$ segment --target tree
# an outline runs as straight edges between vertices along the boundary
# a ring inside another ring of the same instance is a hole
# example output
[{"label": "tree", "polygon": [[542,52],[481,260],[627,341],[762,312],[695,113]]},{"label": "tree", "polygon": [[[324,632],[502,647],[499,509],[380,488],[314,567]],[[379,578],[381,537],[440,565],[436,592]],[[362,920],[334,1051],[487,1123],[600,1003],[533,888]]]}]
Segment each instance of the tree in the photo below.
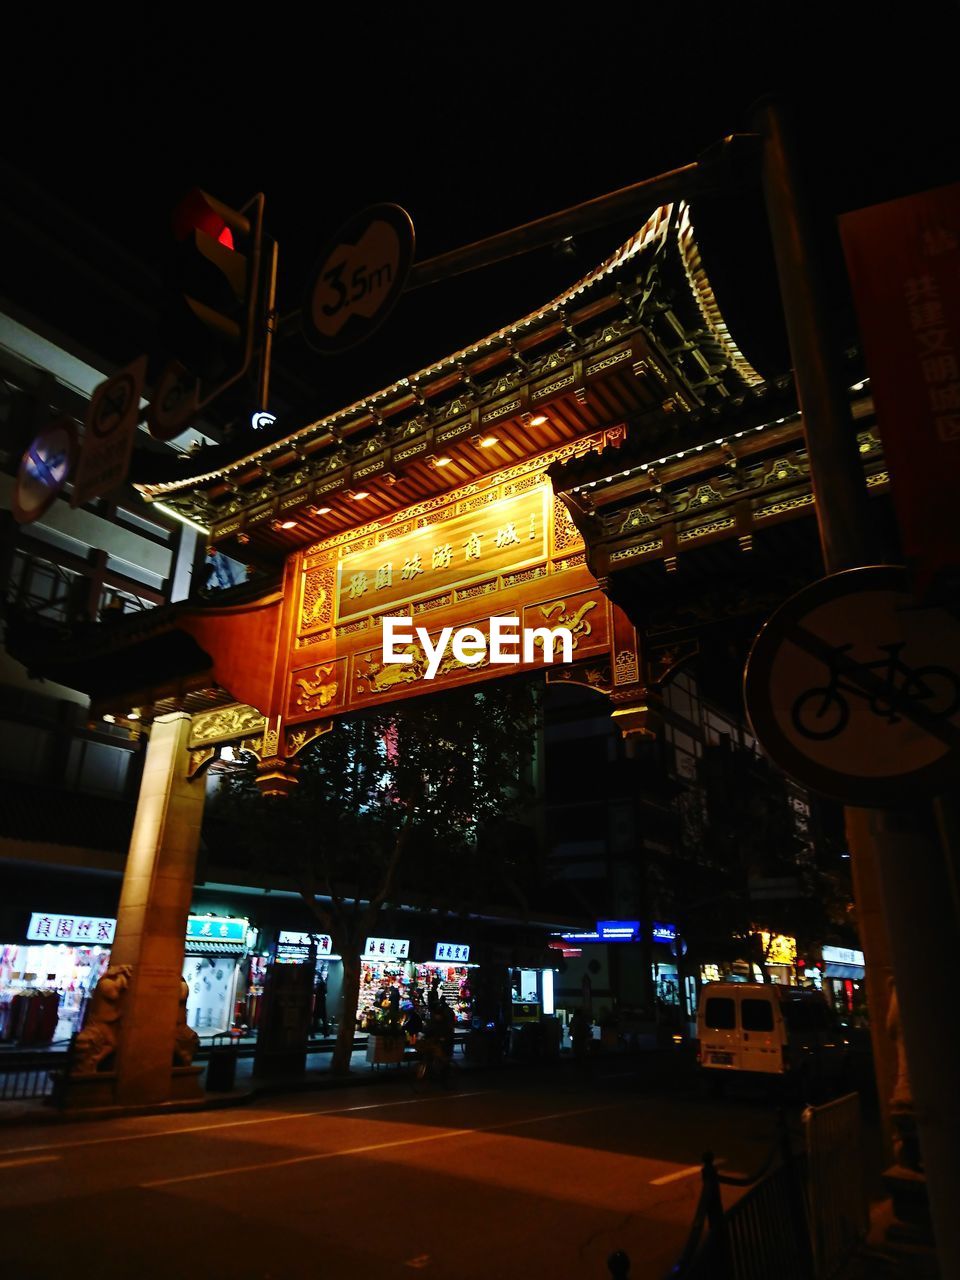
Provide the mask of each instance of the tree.
[{"label": "tree", "polygon": [[231,776],[207,808],[211,823],[230,822],[232,841],[241,840],[249,857],[292,879],[323,933],[328,933],[343,962],[342,1009],[331,1070],[341,1074],[349,1070],[361,976],[360,957],[366,936],[375,935],[382,908],[401,902],[448,910],[506,891],[522,903],[525,868],[511,826],[530,796],[526,784],[538,715],[538,685],[515,676],[480,690],[469,687],[413,700],[364,715],[340,719],[302,755],[298,786],[288,798],[262,798],[251,774]]},{"label": "tree", "polygon": [[769,981],[770,951],[778,934],[796,936],[801,949],[843,925],[848,898],[837,876],[820,864],[811,835],[799,818],[793,800],[800,792],[764,757],[725,741],[705,748],[699,762],[697,784],[687,790],[688,808],[698,821],[689,824],[689,840],[699,857],[685,864],[682,879],[677,876],[676,910],[687,938],[705,954],[745,960],[759,969],[763,981]]}]

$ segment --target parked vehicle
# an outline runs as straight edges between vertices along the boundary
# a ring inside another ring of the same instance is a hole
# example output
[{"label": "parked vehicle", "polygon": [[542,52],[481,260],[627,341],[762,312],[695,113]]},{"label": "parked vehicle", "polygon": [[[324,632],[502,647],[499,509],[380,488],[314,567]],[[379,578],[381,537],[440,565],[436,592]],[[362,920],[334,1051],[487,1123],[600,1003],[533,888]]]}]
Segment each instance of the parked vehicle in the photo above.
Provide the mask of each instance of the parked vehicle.
[{"label": "parked vehicle", "polygon": [[705,1078],[722,1079],[722,1073],[737,1072],[796,1079],[802,1087],[838,1085],[846,1069],[849,1045],[842,1029],[821,991],[772,984],[714,982],[706,984],[701,990],[697,1017],[698,1063]]}]

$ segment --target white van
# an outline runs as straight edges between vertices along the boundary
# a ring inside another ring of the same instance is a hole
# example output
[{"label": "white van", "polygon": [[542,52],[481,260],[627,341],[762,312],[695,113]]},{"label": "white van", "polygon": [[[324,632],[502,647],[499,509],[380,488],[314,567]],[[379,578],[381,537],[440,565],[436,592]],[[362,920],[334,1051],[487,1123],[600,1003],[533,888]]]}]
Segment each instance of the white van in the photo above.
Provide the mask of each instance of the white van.
[{"label": "white van", "polygon": [[698,1061],[703,1072],[714,1073],[735,1071],[838,1081],[844,1072],[848,1043],[821,991],[772,984],[712,982],[701,988],[697,1017]]}]

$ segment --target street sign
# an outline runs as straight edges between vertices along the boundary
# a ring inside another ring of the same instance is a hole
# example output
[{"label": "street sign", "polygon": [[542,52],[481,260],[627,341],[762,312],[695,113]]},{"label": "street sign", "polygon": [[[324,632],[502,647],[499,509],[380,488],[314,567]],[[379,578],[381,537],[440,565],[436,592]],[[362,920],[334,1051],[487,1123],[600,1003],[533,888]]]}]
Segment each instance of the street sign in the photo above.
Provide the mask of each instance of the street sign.
[{"label": "street sign", "polygon": [[394,204],[379,204],[366,209],[346,222],[328,243],[311,275],[302,312],[304,335],[311,347],[326,354],[343,351],[364,341],[386,318],[402,292],[414,254],[415,238],[412,220],[405,210]]},{"label": "street sign", "polygon": [[126,479],[129,467],[148,357],[142,355],[122,371],[98,386],[93,393],[85,420],[85,430],[71,502],[74,508],[113,490]]},{"label": "street sign", "polygon": [[917,796],[932,793],[960,768],[960,621],[941,608],[918,606],[910,590],[908,570],[900,566],[876,566],[845,571],[818,581],[783,603],[757,636],[747,662],[744,688],[746,709],[756,737],[775,763],[803,784],[850,804],[881,808],[897,806]]},{"label": "street sign", "polygon": [[76,453],[77,443],[76,427],[72,419],[65,416],[56,420],[35,438],[23,455],[16,479],[11,510],[17,522],[28,523],[42,516],[54,501],[66,482]]},{"label": "street sign", "polygon": [[179,361],[173,360],[165,368],[158,379],[148,411],[147,424],[150,434],[159,440],[170,441],[185,431],[198,411],[198,384],[196,376]]}]

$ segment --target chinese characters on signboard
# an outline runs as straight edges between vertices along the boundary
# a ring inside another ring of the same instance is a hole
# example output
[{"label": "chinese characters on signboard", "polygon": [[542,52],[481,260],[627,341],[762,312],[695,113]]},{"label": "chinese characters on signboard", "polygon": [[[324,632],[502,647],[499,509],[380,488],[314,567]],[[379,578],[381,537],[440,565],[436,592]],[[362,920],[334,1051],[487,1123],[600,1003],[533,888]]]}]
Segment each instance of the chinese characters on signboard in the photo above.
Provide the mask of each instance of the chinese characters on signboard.
[{"label": "chinese characters on signboard", "polygon": [[344,557],[338,568],[337,599],[337,620],[341,622],[367,614],[387,611],[453,587],[461,587],[507,570],[512,572],[547,558],[548,506],[551,495],[550,485],[542,484],[520,495],[501,499],[433,526],[429,525]]},{"label": "chinese characters on signboard", "polygon": [[470,945],[440,942],[436,943],[435,961],[449,961],[465,963],[469,960]]},{"label": "chinese characters on signboard", "polygon": [[245,942],[248,923],[247,919],[197,916],[188,916],[186,939],[189,940]]},{"label": "chinese characters on signboard", "polygon": [[367,937],[362,959],[375,960],[407,959],[409,950],[409,940],[385,938]]},{"label": "chinese characters on signboard", "polygon": [[45,913],[32,913],[27,933],[27,940],[57,943],[69,943],[83,945],[109,945],[113,940],[116,923],[115,919]]}]

